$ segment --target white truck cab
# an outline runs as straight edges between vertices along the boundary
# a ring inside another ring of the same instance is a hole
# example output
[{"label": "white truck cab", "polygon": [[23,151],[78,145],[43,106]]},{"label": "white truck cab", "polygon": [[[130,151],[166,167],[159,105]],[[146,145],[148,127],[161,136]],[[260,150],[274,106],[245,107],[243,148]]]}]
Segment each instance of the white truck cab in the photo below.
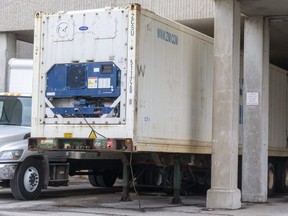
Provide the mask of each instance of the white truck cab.
[{"label": "white truck cab", "polygon": [[[36,168],[29,166],[29,161],[39,155],[34,152],[28,150],[28,137],[30,137],[31,127],[31,103],[32,83],[33,63],[32,59],[17,59],[13,58],[9,62],[8,66],[9,70],[8,76],[9,81],[8,92],[0,93],[0,184],[3,186],[10,185],[12,190],[13,195],[17,198],[23,197],[25,200],[25,194],[22,192],[32,192],[37,189],[37,182],[39,178],[39,174]],[[18,180],[22,175],[23,180],[21,185]]]},{"label": "white truck cab", "polygon": [[14,176],[15,170],[17,166],[17,162],[23,161],[23,155],[27,150],[27,138],[30,137],[31,125],[31,96],[13,95],[7,93],[5,94],[1,93],[0,96],[0,180],[7,179],[12,179]]}]

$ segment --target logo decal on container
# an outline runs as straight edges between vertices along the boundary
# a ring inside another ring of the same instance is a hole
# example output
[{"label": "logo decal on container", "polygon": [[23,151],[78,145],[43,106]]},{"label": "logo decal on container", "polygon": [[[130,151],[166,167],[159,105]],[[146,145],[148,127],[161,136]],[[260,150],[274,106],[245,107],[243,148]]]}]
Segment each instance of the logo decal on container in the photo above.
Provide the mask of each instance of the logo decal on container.
[{"label": "logo decal on container", "polygon": [[167,31],[163,30],[159,28],[157,30],[157,36],[158,38],[163,40],[174,45],[178,45],[178,36],[174,34]]},{"label": "logo decal on container", "polygon": [[81,31],[85,31],[88,30],[88,26],[83,26],[79,27],[80,32]]}]

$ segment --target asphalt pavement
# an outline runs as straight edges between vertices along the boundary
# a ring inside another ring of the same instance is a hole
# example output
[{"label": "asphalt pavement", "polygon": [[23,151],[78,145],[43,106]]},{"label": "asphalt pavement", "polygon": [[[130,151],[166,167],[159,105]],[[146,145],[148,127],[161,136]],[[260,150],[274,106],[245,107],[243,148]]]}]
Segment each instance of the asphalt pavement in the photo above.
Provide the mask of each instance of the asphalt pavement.
[{"label": "asphalt pavement", "polygon": [[31,216],[35,215],[60,216],[82,216],[98,215],[109,216],[132,216],[136,215],[151,216],[185,216],[192,215],[209,216],[213,215],[220,216],[273,216],[288,215],[288,195],[279,194],[269,199],[267,203],[256,204],[254,203],[242,203],[242,207],[237,210],[207,210],[206,207],[205,195],[197,195],[186,197],[181,197],[183,204],[176,205],[171,203],[172,197],[160,192],[142,192],[138,197],[133,190],[130,194],[132,201],[126,202],[120,201],[122,193],[121,185],[109,189],[103,188],[94,188],[85,180],[71,182],[69,187],[50,188],[42,192],[38,200],[30,201],[20,201],[14,199],[9,189],[4,188],[0,189],[0,216]]}]

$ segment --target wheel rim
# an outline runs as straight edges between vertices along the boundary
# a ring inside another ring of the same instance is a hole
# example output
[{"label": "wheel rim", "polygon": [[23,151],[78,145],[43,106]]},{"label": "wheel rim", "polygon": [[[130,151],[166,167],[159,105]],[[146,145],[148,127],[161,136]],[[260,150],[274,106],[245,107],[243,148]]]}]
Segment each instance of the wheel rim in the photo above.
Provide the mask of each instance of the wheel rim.
[{"label": "wheel rim", "polygon": [[160,173],[157,173],[156,177],[155,175],[155,183],[158,187],[159,186],[161,185],[163,180],[162,175],[162,173],[158,172]]},{"label": "wheel rim", "polygon": [[285,178],[284,176],[285,180],[285,187],[288,188],[288,166],[285,170],[284,175],[285,173]]},{"label": "wheel rim", "polygon": [[24,175],[24,185],[25,189],[29,192],[32,192],[36,190],[39,184],[39,174],[36,168],[32,167],[29,167],[26,171]]},{"label": "wheel rim", "polygon": [[269,177],[268,180],[268,186],[270,190],[273,188],[274,184],[274,174],[272,170],[269,170],[268,177]]}]

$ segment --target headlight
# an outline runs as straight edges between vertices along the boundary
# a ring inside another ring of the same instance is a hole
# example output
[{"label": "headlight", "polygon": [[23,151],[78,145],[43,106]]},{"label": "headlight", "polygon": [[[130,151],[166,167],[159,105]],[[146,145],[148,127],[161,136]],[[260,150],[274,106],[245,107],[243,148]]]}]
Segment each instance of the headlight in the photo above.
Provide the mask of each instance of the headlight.
[{"label": "headlight", "polygon": [[22,156],[23,152],[23,150],[11,150],[7,151],[4,151],[0,152],[0,160],[17,160]]}]

